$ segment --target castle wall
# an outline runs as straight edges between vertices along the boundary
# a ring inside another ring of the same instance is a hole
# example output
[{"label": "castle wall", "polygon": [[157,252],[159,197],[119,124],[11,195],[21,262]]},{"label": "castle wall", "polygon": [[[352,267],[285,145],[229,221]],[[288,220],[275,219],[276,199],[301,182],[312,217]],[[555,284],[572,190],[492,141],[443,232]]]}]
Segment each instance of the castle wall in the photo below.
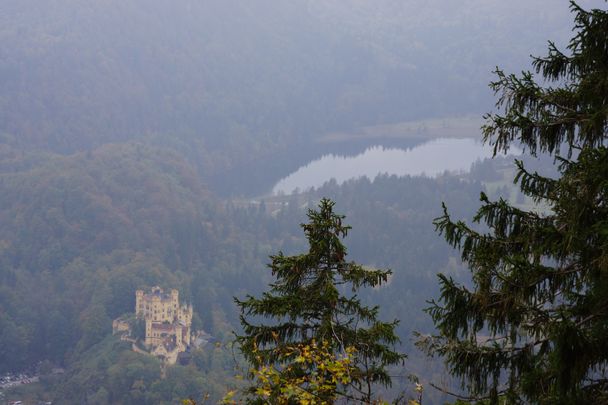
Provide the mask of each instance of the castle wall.
[{"label": "castle wall", "polygon": [[145,345],[149,347],[154,348],[167,343],[175,344],[175,350],[184,351],[190,343],[191,337],[191,324],[193,312],[192,305],[187,305],[179,306],[179,292],[173,288],[169,294],[165,294],[159,287],[153,287],[150,293],[146,293],[142,290],[136,290],[136,316],[145,319],[146,326],[145,333]]},{"label": "castle wall", "polygon": [[147,294],[142,290],[136,290],[136,316],[152,320],[156,322],[172,322],[178,314],[179,308],[179,293],[176,289],[171,290],[170,294],[166,294],[158,287],[154,287],[151,293]]},{"label": "castle wall", "polygon": [[115,334],[116,333],[128,331],[130,330],[130,326],[129,323],[123,320],[119,319],[115,319],[112,324],[113,328],[113,333]]}]

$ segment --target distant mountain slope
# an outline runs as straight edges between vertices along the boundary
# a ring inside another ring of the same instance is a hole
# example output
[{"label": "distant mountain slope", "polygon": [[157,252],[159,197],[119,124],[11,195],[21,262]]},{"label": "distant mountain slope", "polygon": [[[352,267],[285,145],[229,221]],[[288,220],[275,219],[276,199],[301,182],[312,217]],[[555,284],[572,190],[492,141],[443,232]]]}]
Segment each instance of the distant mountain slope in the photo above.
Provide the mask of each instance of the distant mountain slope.
[{"label": "distant mountain slope", "polygon": [[[239,255],[242,249],[226,240],[234,232],[223,223],[220,205],[200,186],[196,171],[175,153],[135,143],[107,144],[92,151],[65,156],[49,154],[28,154],[6,147],[0,148],[0,308],[0,372],[22,368],[44,358],[59,362],[65,361],[66,355],[86,349],[109,333],[110,319],[133,309],[135,289],[139,286],[160,284],[180,288],[186,298],[191,299],[190,281],[195,276],[206,281],[202,288],[225,276],[218,261],[238,272],[250,262],[235,263],[225,257],[225,249]],[[201,309],[206,298],[201,296],[194,304]],[[231,294],[223,294],[226,301],[231,303]],[[240,279],[251,281],[247,275]]]},{"label": "distant mountain slope", "polygon": [[465,2],[421,1],[269,1],[250,2],[223,0],[170,2],[165,0],[57,1],[6,0],[0,9],[0,132],[11,134],[27,145],[66,151],[85,149],[95,145],[154,134],[202,139],[205,148],[226,151],[240,148],[242,144],[269,147],[331,131],[359,126],[487,110],[489,99],[486,84],[495,63],[509,66],[509,60],[544,44],[547,33],[563,31],[563,22],[568,20],[567,5],[545,0],[508,2],[470,0]]},{"label": "distant mountain slope", "polygon": [[196,258],[197,248],[188,249],[184,244],[198,243],[205,238],[201,205],[209,196],[199,185],[195,172],[173,153],[136,144],[106,145],[92,152],[63,157],[49,156],[31,167],[0,174],[0,223],[0,240],[4,241],[3,258],[13,266],[34,271],[55,270],[87,252],[96,255],[109,253],[116,249],[150,250],[175,268],[189,267]]}]

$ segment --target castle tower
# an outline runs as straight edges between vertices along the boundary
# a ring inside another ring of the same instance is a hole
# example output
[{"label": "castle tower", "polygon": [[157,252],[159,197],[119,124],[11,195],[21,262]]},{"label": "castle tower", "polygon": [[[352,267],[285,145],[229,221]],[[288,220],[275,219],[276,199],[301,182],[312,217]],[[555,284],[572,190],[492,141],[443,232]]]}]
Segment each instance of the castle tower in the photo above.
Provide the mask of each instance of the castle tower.
[{"label": "castle tower", "polygon": [[170,294],[171,298],[171,302],[174,307],[173,308],[174,310],[177,309],[179,301],[179,291],[176,289],[171,289]]},{"label": "castle tower", "polygon": [[186,346],[189,346],[191,343],[191,328],[190,324],[187,324],[185,328],[183,339],[184,342]]},{"label": "castle tower", "polygon": [[187,305],[183,305],[180,309],[179,314],[179,319],[180,323],[184,325],[185,329],[183,335],[183,340],[186,345],[190,345],[191,331],[191,324],[193,313],[193,308],[191,304]]},{"label": "castle tower", "polygon": [[152,333],[152,322],[150,319],[146,319],[145,322],[145,338],[144,345],[149,346],[153,344]]},{"label": "castle tower", "polygon": [[155,294],[156,295],[152,295],[151,304],[151,312],[152,320],[155,321],[162,321],[160,314],[161,308],[161,300],[160,296]]},{"label": "castle tower", "polygon": [[175,342],[178,347],[183,350],[184,346],[182,339],[182,328],[179,326],[175,328]]},{"label": "castle tower", "polygon": [[144,317],[144,291],[142,290],[136,290],[136,304],[135,308],[136,316],[139,317]]}]

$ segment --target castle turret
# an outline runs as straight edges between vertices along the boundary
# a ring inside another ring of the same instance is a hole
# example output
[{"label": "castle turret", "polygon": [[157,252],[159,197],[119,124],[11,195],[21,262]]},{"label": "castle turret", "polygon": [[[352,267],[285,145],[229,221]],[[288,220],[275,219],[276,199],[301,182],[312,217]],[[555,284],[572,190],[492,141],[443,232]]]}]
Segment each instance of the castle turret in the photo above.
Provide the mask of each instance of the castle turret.
[{"label": "castle turret", "polygon": [[144,291],[142,290],[136,290],[136,309],[135,307],[136,316],[140,317],[144,317]]},{"label": "castle turret", "polygon": [[175,342],[178,347],[183,350],[185,348],[184,346],[182,333],[183,331],[182,327],[178,325],[174,330],[175,332]]},{"label": "castle turret", "polygon": [[145,340],[144,342],[146,346],[149,346],[153,344],[152,325],[152,320],[146,318],[145,323]]}]

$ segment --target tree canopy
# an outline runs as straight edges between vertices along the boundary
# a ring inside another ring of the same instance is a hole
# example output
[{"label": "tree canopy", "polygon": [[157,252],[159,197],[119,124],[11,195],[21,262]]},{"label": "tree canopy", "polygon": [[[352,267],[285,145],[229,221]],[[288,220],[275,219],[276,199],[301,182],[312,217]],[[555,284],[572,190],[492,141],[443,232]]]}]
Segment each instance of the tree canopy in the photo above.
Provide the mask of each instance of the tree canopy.
[{"label": "tree canopy", "polygon": [[429,351],[444,357],[452,373],[460,378],[472,398],[497,402],[501,396],[511,403],[602,403],[608,400],[608,257],[608,151],[605,145],[608,110],[608,11],[596,9],[588,11],[571,2],[572,11],[575,17],[574,35],[564,53],[550,42],[548,56],[535,58],[532,63],[539,78],[529,71],[517,76],[497,70],[497,80],[490,85],[499,96],[497,106],[503,113],[488,114],[483,136],[494,148],[495,153],[520,144],[531,154],[548,153],[555,157],[560,174],[554,179],[526,170],[522,162],[516,162],[518,171],[514,181],[536,204],[534,208],[516,207],[502,199],[493,202],[482,192],[482,204],[472,221],[481,225],[475,227],[453,220],[447,210],[435,222],[437,229],[453,247],[458,248],[472,273],[472,287],[461,285],[445,275],[440,275],[441,297],[428,308],[440,335],[422,338],[419,343]]},{"label": "tree canopy", "polygon": [[[394,331],[398,321],[384,322],[378,320],[379,307],[366,307],[355,294],[360,287],[376,287],[388,281],[390,270],[371,270],[353,262],[346,261],[346,249],[341,240],[351,228],[343,223],[344,216],[333,213],[334,202],[328,199],[322,199],[317,210],[308,210],[309,223],[301,225],[309,244],[309,252],[287,257],[281,252],[271,257],[270,269],[277,279],[260,298],[249,296],[244,300],[238,300],[244,334],[238,338],[242,351],[248,361],[256,368],[274,364],[283,365],[294,362],[293,348],[301,344],[313,346],[315,341],[325,343],[330,354],[353,350],[353,371],[348,380],[351,390],[342,392],[344,396],[370,403],[372,396],[372,386],[376,383],[390,385],[391,379],[385,367],[401,363],[406,357],[391,348],[399,341]],[[284,367],[287,372],[305,375],[314,371],[307,367]],[[274,322],[259,323],[266,318],[272,318]],[[345,293],[349,288],[353,294]]]}]

